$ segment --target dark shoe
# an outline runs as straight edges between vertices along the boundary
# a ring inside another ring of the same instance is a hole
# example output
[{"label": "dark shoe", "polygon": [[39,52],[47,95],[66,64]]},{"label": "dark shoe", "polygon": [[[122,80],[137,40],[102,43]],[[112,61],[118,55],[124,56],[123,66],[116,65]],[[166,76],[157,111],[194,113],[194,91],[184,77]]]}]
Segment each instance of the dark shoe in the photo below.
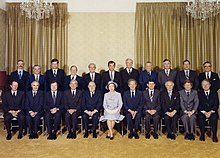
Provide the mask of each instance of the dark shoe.
[{"label": "dark shoe", "polygon": [[97,138],[97,136],[96,131],[93,131],[93,138]]},{"label": "dark shoe", "polygon": [[189,134],[187,132],[184,138],[184,139],[188,140],[189,138]]},{"label": "dark shoe", "polygon": [[38,139],[39,137],[37,133],[34,133],[34,139]]},{"label": "dark shoe", "polygon": [[71,138],[76,139],[76,131],[73,131],[73,137]]},{"label": "dark shoe", "polygon": [[113,140],[114,138],[115,137],[110,137],[110,140]]},{"label": "dark shoe", "polygon": [[11,133],[8,133],[6,137],[6,140],[11,140],[12,136]]},{"label": "dark shoe", "polygon": [[176,135],[175,134],[171,134],[171,139],[174,140],[176,139]]},{"label": "dark shoe", "polygon": [[53,133],[52,135],[52,139],[55,140],[57,139],[57,137],[56,133]]},{"label": "dark shoe", "polygon": [[134,135],[135,139],[139,139],[139,136],[137,132],[134,132]]},{"label": "dark shoe", "polygon": [[206,135],[202,134],[199,139],[201,141],[205,141],[205,136]]},{"label": "dark shoe", "polygon": [[145,137],[146,139],[150,139],[150,133],[146,133]]},{"label": "dark shoe", "polygon": [[88,131],[85,131],[84,138],[88,138]]},{"label": "dark shoe", "polygon": [[168,139],[171,139],[172,135],[173,134],[168,133],[167,136]]},{"label": "dark shoe", "polygon": [[107,135],[106,138],[109,139],[111,137]]},{"label": "dark shoe", "polygon": [[128,135],[128,138],[131,139],[132,139],[133,135],[133,133],[131,131]]},{"label": "dark shoe", "polygon": [[29,138],[30,139],[34,139],[33,133],[30,133]]},{"label": "dark shoe", "polygon": [[195,138],[194,134],[189,134],[189,139],[193,141],[195,140]]},{"label": "dark shoe", "polygon": [[67,139],[71,139],[72,137],[72,132],[69,132],[67,136]]},{"label": "dark shoe", "polygon": [[213,142],[218,142],[218,138],[217,137],[213,137],[212,141],[213,139]]},{"label": "dark shoe", "polygon": [[53,140],[53,135],[52,134],[48,134],[50,135],[46,138],[49,140]]},{"label": "dark shoe", "polygon": [[153,134],[154,139],[158,139],[158,134],[156,133]]},{"label": "dark shoe", "polygon": [[16,138],[21,139],[22,139],[23,135],[22,136],[22,132],[19,132],[18,137]]}]

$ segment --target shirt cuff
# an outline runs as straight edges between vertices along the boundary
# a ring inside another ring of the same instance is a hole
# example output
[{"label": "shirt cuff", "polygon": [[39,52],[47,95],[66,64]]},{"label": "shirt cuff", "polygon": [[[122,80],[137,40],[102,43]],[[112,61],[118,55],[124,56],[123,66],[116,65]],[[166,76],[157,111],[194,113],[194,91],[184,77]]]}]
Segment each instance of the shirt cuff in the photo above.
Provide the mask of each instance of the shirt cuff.
[{"label": "shirt cuff", "polygon": [[215,111],[213,110],[211,110],[211,113],[215,113]]},{"label": "shirt cuff", "polygon": [[95,109],[94,111],[97,112],[99,111]]},{"label": "shirt cuff", "polygon": [[207,111],[202,110],[201,113],[203,113],[203,114]]}]

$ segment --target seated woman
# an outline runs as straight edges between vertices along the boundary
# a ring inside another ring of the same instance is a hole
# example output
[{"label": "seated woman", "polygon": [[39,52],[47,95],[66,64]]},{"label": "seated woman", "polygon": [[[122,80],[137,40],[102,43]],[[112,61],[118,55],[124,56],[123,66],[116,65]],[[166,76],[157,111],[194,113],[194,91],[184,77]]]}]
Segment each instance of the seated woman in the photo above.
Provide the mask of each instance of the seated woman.
[{"label": "seated woman", "polygon": [[106,93],[105,92],[103,104],[104,110],[104,114],[105,115],[101,116],[100,121],[104,122],[105,121],[107,120],[107,124],[108,128],[109,129],[108,134],[106,138],[110,138],[110,140],[113,140],[113,129],[116,121],[116,123],[118,123],[125,118],[124,117],[123,115],[120,115],[120,111],[122,107],[122,101],[121,94],[115,91],[115,90],[118,86],[117,83],[113,82],[114,81],[109,81],[105,88],[110,91]]}]

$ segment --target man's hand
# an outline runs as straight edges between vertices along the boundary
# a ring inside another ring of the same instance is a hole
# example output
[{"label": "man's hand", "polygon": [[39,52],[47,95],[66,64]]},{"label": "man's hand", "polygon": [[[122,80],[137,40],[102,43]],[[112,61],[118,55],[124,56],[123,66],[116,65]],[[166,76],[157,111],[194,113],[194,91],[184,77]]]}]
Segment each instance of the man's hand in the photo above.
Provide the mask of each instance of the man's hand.
[{"label": "man's hand", "polygon": [[69,109],[67,110],[71,115],[77,111],[76,109]]}]

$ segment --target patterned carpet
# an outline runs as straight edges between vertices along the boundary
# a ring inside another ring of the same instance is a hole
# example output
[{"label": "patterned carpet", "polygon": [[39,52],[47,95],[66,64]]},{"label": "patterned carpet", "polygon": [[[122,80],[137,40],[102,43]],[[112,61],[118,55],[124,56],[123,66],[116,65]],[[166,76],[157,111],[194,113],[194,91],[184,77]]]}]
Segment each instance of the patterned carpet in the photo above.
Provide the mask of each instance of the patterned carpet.
[{"label": "patterned carpet", "polygon": [[195,141],[185,141],[183,135],[179,135],[175,141],[168,140],[165,135],[160,136],[158,140],[154,140],[151,136],[151,140],[146,140],[142,134],[139,140],[134,140],[136,139],[129,140],[126,134],[123,138],[119,133],[116,133],[115,139],[113,141],[106,139],[104,134],[96,139],[91,138],[91,134],[88,139],[84,139],[80,133],[76,140],[66,140],[66,132],[63,136],[58,136],[58,139],[54,141],[47,141],[46,136],[42,136],[37,140],[29,140],[27,135],[21,140],[17,140],[17,133],[10,141],[6,141],[2,122],[1,120],[0,139],[0,157],[9,158],[20,158],[18,157],[27,158],[33,157],[54,158],[66,158],[71,157],[90,158],[97,157],[101,158],[110,157],[118,158],[119,157],[124,158],[124,157],[128,158],[132,157],[139,158],[147,157],[148,158],[192,158],[219,158],[220,154],[220,143],[212,143],[211,138],[206,138],[206,142],[200,142],[197,136]]}]

